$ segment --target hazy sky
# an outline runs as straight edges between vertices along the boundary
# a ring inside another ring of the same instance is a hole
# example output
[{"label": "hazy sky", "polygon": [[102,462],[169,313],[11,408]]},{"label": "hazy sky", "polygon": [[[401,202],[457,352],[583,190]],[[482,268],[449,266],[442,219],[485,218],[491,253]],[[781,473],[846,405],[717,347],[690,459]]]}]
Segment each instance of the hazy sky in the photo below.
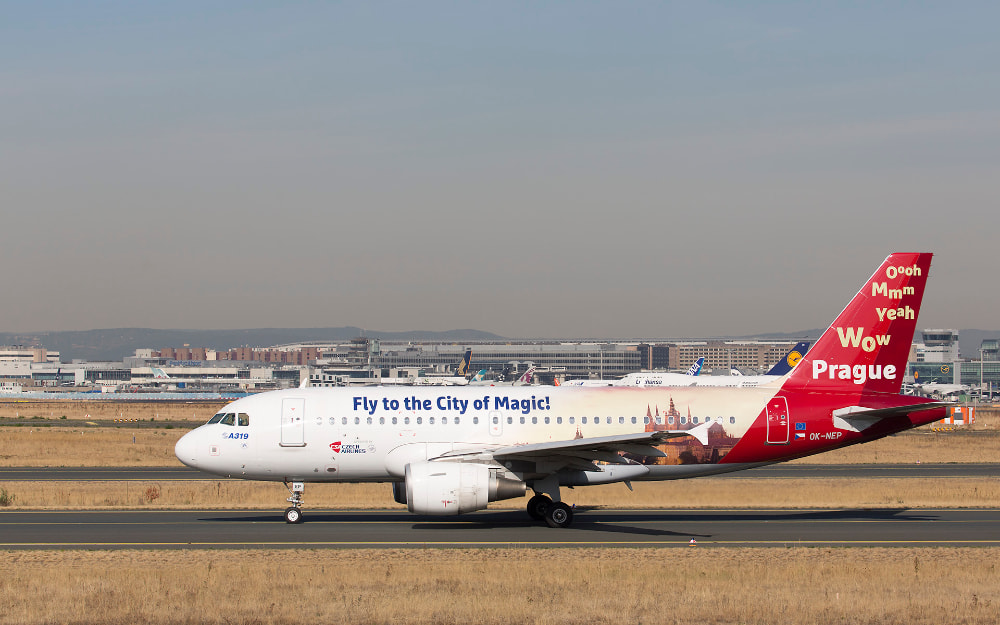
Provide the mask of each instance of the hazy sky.
[{"label": "hazy sky", "polygon": [[201,328],[356,326],[385,331],[474,328],[511,336],[695,336],[790,331],[826,326],[890,251],[936,252],[919,327],[1000,329],[996,244],[1000,223],[1000,5],[995,3],[533,2],[180,2],[6,2],[0,24],[0,154],[4,287],[0,332],[128,327]]}]

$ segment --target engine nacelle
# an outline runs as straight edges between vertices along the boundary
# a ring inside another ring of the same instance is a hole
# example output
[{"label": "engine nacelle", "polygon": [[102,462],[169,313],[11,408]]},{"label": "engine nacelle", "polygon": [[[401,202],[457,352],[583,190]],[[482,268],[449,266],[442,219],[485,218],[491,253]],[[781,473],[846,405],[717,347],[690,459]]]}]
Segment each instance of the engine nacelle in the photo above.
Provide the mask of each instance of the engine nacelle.
[{"label": "engine nacelle", "polygon": [[435,462],[419,462],[407,464],[405,468],[406,503],[409,511],[420,514],[441,515],[452,515],[485,509],[489,502],[523,496],[527,490],[525,482],[502,475],[502,469],[481,464],[439,461]]}]

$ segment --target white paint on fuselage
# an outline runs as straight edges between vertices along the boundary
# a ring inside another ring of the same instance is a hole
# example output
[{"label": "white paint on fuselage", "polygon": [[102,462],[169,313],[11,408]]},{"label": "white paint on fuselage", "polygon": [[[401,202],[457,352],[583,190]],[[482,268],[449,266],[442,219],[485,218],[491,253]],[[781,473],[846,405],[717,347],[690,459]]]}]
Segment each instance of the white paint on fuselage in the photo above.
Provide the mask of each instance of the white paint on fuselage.
[{"label": "white paint on fuselage", "polygon": [[[677,414],[688,423],[669,425],[670,430],[691,427],[691,417],[721,423],[729,436],[742,437],[776,390],[755,388],[571,388],[530,386],[521,387],[398,388],[394,387],[311,388],[274,391],[239,399],[219,411],[249,414],[250,426],[204,425],[183,436],[176,446],[177,456],[184,463],[210,473],[257,480],[322,481],[394,481],[402,478],[406,463],[437,457],[446,452],[488,450],[503,446],[573,439],[577,435],[592,437],[644,432],[647,413],[665,419],[672,399]],[[282,446],[281,420],[283,400],[303,399],[303,446]]]}]

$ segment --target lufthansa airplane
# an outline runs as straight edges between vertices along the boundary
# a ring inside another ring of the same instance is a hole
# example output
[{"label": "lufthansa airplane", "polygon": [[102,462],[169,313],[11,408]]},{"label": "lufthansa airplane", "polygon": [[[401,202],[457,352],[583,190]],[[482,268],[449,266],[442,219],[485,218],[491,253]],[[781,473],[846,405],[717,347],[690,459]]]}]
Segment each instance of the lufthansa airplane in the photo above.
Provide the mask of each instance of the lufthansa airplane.
[{"label": "lufthansa airplane", "polygon": [[239,399],[178,441],[175,454],[185,464],[216,475],[291,483],[286,522],[301,523],[305,482],[390,482],[395,500],[419,515],[451,515],[485,509],[489,502],[534,494],[527,503],[527,513],[553,527],[570,526],[574,511],[560,499],[561,488],[608,483],[689,478],[739,470],[789,460],[876,439],[944,418],[947,403],[899,394],[932,257],[930,253],[894,253],[887,258],[791,373],[766,385],[749,388],[701,387],[651,388],[474,387],[438,388],[300,388],[263,393]]},{"label": "lufthansa airplane", "polygon": [[699,376],[695,378],[688,377],[695,374],[682,374],[666,372],[642,372],[629,374],[610,385],[614,386],[637,387],[660,386],[710,386],[733,387],[754,387],[769,383],[790,372],[808,349],[809,342],[799,342],[786,355],[783,359],[776,364],[765,375],[744,376],[735,369],[731,369],[736,373],[728,376]]}]

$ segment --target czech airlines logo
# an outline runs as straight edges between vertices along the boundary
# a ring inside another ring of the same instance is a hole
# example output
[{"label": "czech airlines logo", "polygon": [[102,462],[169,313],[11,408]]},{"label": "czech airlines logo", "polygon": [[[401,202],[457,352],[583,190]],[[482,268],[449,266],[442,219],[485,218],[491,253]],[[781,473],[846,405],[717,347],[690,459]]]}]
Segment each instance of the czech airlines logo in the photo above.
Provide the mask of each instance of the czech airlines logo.
[{"label": "czech airlines logo", "polygon": [[334,453],[353,454],[363,454],[371,452],[374,453],[374,446],[370,445],[368,449],[359,444],[354,443],[350,444],[344,444],[340,441],[332,443],[329,446]]}]

